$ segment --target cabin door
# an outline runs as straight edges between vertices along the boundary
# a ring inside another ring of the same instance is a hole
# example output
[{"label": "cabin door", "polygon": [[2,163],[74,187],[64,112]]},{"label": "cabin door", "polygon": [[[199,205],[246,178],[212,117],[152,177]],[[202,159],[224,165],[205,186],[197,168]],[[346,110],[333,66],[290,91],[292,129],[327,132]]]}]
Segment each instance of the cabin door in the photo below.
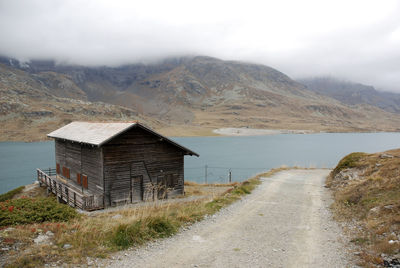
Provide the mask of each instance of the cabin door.
[{"label": "cabin door", "polygon": [[131,201],[132,203],[136,202],[144,200],[143,199],[144,190],[143,181],[143,176],[141,175],[135,175],[137,176],[132,176],[131,181]]}]

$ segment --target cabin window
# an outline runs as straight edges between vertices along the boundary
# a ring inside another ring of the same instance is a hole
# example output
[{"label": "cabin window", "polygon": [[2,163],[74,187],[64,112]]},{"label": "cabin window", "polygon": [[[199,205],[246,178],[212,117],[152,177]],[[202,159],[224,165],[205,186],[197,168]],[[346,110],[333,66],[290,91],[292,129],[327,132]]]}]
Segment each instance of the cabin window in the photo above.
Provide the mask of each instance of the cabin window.
[{"label": "cabin window", "polygon": [[82,174],[81,178],[82,176],[82,182],[83,188],[89,189],[88,188],[88,177],[87,176]]},{"label": "cabin window", "polygon": [[60,164],[58,163],[56,163],[56,173],[59,174],[61,173],[60,166]]},{"label": "cabin window", "polygon": [[82,184],[81,175],[80,173],[77,173],[77,184],[81,185]]},{"label": "cabin window", "polygon": [[70,169],[65,167],[63,167],[62,170],[62,175],[66,178],[70,179]]}]

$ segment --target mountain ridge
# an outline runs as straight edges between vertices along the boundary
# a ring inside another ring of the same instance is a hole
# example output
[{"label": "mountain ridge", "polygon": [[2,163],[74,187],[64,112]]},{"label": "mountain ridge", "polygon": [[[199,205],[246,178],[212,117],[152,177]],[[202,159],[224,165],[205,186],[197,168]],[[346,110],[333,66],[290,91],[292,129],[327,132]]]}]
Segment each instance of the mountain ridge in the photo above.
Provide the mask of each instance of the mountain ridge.
[{"label": "mountain ridge", "polygon": [[[33,76],[23,71],[0,64],[0,119],[1,125],[0,136],[0,140],[5,141],[29,141],[42,140],[46,139],[46,134],[60,126],[75,120],[127,121],[138,120],[154,126],[160,125],[159,121],[139,115],[136,111],[128,108],[100,102],[91,102],[74,93],[81,93],[79,88],[62,75],[55,74],[56,80],[53,74],[46,78],[47,73],[41,74],[42,76]],[[60,94],[59,90],[68,92]],[[48,85],[44,82],[48,80]]]},{"label": "mountain ridge", "polygon": [[308,89],[317,93],[336,99],[345,104],[351,105],[364,104],[369,104],[377,107],[389,112],[400,113],[400,94],[394,93],[393,92],[379,91],[372,86],[362,84],[327,76],[321,76],[323,77],[318,77],[298,79],[299,82],[307,86]]},{"label": "mountain ridge", "polygon": [[[224,127],[237,127],[338,132],[343,131],[400,131],[400,115],[367,103],[348,104],[331,96],[321,94],[292,79],[284,73],[264,65],[234,61],[225,61],[211,57],[198,56],[194,57],[171,58],[152,64],[134,64],[117,67],[94,67],[58,65],[50,61],[35,61],[24,63],[0,57],[1,92],[10,98],[19,94],[11,89],[18,84],[22,91],[22,95],[31,97],[23,103],[28,106],[39,97],[44,99],[42,106],[50,105],[59,98],[66,98],[70,104],[77,101],[86,102],[89,106],[93,103],[107,104],[117,111],[124,111],[132,117],[142,118],[165,135],[211,135],[213,129]],[[113,116],[101,114],[99,110],[91,106],[96,112],[92,119],[86,115],[85,120],[102,119],[106,117],[110,120]],[[0,119],[5,123],[10,115],[4,114]],[[115,118],[121,121],[126,115]],[[58,117],[64,117],[61,110]],[[10,77],[7,72],[14,73]],[[13,81],[12,77],[16,77],[17,81]]]}]

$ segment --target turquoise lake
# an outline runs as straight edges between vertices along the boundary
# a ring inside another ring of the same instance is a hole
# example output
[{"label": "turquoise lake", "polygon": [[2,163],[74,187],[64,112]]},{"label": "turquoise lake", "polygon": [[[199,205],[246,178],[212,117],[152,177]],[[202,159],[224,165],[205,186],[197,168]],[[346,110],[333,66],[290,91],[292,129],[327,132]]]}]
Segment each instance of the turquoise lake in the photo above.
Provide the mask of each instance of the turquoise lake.
[{"label": "turquoise lake", "polygon": [[[201,157],[185,156],[185,179],[198,182],[204,182],[207,169],[207,182],[227,182],[230,169],[232,173],[232,181],[241,181],[253,175],[266,170],[284,165],[293,166],[333,168],[341,158],[349,153],[357,151],[372,153],[391,149],[400,148],[400,133],[322,133],[320,134],[286,134],[262,136],[230,137],[177,137],[172,139],[198,153]],[[53,142],[36,142],[32,143],[16,142],[1,142],[0,147],[0,194],[22,185],[32,183],[36,178],[36,168],[46,168],[55,166]]]}]

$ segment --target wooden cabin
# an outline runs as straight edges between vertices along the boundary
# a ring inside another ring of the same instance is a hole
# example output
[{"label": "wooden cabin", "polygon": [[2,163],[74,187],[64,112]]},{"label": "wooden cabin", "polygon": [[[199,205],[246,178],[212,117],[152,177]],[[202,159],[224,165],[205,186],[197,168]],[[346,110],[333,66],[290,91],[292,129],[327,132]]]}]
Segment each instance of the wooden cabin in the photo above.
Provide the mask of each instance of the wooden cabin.
[{"label": "wooden cabin", "polygon": [[[184,193],[184,155],[199,156],[198,154],[161,135],[139,123],[105,123],[73,122],[47,135],[55,139],[56,174],[50,175],[38,169],[39,182],[46,184],[63,201],[85,209],[95,209],[146,200],[176,196]],[[50,183],[46,181],[51,179],[56,181]],[[48,178],[43,179],[47,174]]]}]

